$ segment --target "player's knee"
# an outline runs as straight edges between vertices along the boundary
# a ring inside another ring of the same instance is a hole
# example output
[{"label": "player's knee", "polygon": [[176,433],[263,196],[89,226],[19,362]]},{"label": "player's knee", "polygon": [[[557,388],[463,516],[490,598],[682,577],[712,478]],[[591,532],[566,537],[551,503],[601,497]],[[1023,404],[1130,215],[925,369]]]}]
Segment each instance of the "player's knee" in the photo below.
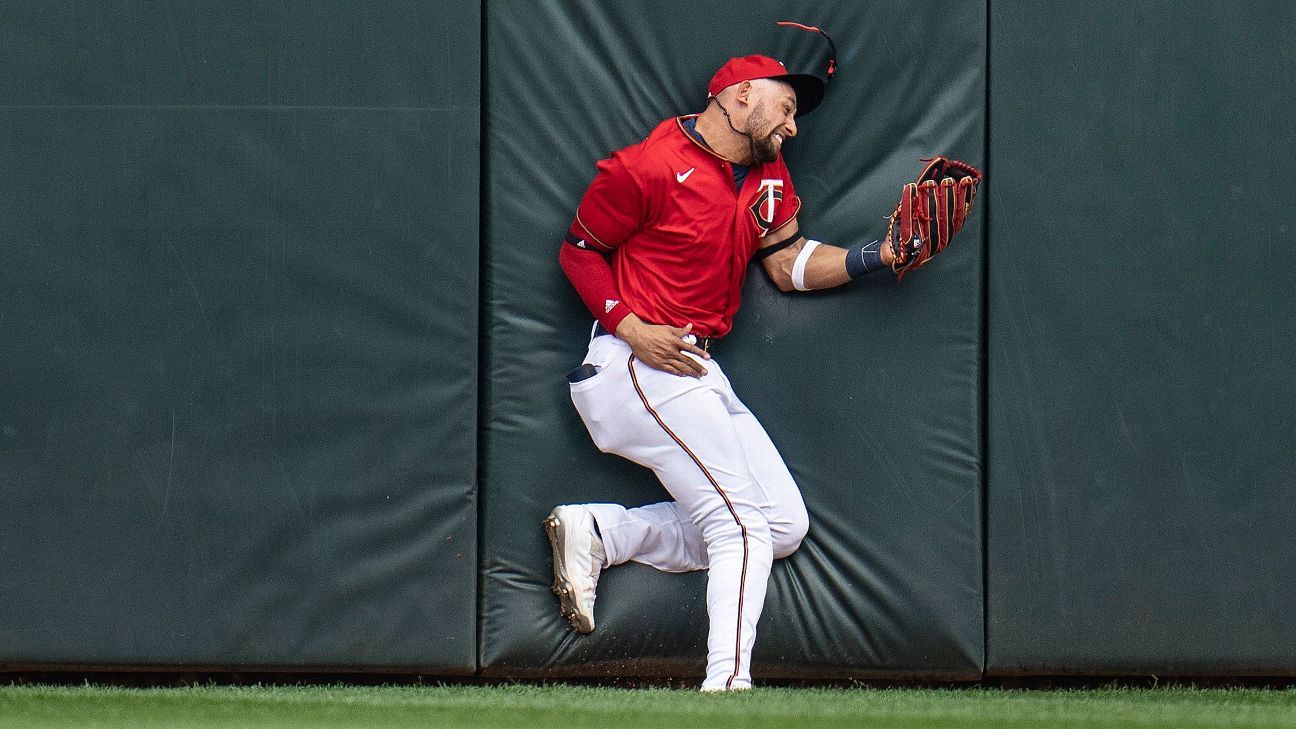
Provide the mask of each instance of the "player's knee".
[{"label": "player's knee", "polygon": [[771,543],[772,530],[764,514],[757,509],[750,509],[735,505],[732,510],[726,509],[723,514],[717,513],[714,518],[706,520],[702,526],[703,536],[709,550],[719,545],[734,544],[740,545],[745,541],[767,545]]},{"label": "player's knee", "polygon": [[771,528],[775,558],[784,558],[795,552],[800,546],[809,531],[809,519],[805,507],[800,501],[776,522],[771,524]]}]

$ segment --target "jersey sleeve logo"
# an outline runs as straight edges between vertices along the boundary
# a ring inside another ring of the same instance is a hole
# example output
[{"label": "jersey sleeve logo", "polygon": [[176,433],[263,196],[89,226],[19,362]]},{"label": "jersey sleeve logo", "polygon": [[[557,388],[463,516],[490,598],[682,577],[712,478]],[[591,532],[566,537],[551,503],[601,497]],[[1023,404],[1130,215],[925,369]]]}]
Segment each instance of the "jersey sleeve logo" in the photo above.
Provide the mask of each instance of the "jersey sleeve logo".
[{"label": "jersey sleeve logo", "polygon": [[776,206],[783,198],[783,180],[779,178],[762,178],[754,201],[749,208],[758,226],[762,231],[762,235],[772,227],[775,219]]}]

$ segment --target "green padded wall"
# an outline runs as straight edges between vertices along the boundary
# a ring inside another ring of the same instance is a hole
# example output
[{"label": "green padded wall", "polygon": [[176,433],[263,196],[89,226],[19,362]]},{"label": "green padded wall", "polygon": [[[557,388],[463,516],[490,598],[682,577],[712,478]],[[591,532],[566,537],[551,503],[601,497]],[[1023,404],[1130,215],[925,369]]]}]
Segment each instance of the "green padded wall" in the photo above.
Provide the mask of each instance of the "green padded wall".
[{"label": "green padded wall", "polygon": [[[787,156],[805,205],[802,226],[824,240],[853,244],[878,238],[903,182],[918,174],[920,158],[940,151],[978,165],[984,140],[984,4],[980,2],[910,3],[609,3],[585,2],[486,3],[485,359],[481,664],[487,675],[604,675],[701,677],[705,626],[702,574],[666,575],[635,564],[609,570],[599,584],[598,631],[586,638],[568,631],[549,592],[550,556],[539,522],[557,503],[606,500],[639,505],[667,497],[650,472],[596,451],[570,403],[563,374],[581,361],[592,321],[556,264],[558,246],[598,158],[640,139],[665,116],[701,110],[709,77],[728,56],[815,46],[814,38],[773,26],[784,18],[826,26],[837,42],[841,67],[822,108],[805,118]],[[978,216],[944,257],[898,285],[889,274],[819,295],[782,295],[753,267],[735,330],[718,352],[739,393],[764,422],[806,494],[813,524],[802,551],[776,565],[753,665],[755,676],[903,676],[975,678],[982,667],[981,402],[982,227]],[[920,38],[938,38],[944,53],[915,53]],[[912,378],[906,394],[880,384]]]},{"label": "green padded wall", "polygon": [[400,667],[459,673],[475,671],[475,504],[479,154],[479,4],[382,1],[360,4],[333,0],[313,3],[8,2],[0,16],[0,347],[4,362],[0,409],[0,665],[90,665]]},{"label": "green padded wall", "polygon": [[1296,153],[1296,62],[1291,41],[1296,9],[1290,2],[991,3],[989,248],[989,480],[988,669],[992,674],[1127,673],[1236,675],[1296,673],[1290,606],[1296,602],[1293,477],[1296,472],[1296,387],[1291,376],[1296,340],[1291,314],[1296,294],[1295,219],[1288,172]]},{"label": "green padded wall", "polygon": [[[0,14],[0,280],[0,666],[380,668],[451,674],[700,676],[704,646],[703,579],[622,566],[604,576],[594,637],[574,637],[557,617],[540,519],[557,502],[603,499],[645,504],[665,496],[649,473],[594,450],[570,404],[561,375],[579,360],[590,321],[556,265],[557,244],[598,158],[643,136],[659,118],[700,109],[708,76],[729,55],[815,47],[771,22],[788,19],[825,25],[838,41],[842,71],[787,152],[811,234],[836,243],[873,240],[917,158],[937,151],[992,168],[977,216],[946,255],[899,285],[884,275],[822,295],[782,295],[753,267],[736,330],[719,352],[740,393],[763,420],[805,490],[813,524],[803,551],[776,566],[755,662],[756,678],[1090,674],[1293,674],[1291,499],[1295,338],[1286,316],[1296,295],[1291,203],[1281,162],[1296,158],[1290,3],[988,3],[882,3],[486,2],[484,50],[481,3],[323,2],[308,4],[9,2]],[[905,395],[872,386],[918,363],[924,375]],[[487,148],[478,148],[485,79]]]}]

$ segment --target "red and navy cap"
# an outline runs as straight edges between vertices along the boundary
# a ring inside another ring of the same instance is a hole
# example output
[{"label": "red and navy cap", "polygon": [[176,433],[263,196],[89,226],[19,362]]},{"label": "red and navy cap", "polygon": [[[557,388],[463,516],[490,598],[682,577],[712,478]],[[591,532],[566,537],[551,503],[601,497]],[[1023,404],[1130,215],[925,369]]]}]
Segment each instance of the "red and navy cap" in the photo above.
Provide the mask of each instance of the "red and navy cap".
[{"label": "red and navy cap", "polygon": [[715,74],[708,85],[708,98],[714,97],[724,89],[739,82],[760,79],[770,79],[787,83],[792,86],[797,96],[797,116],[807,114],[820,104],[824,96],[825,84],[823,80],[814,75],[789,73],[783,64],[771,57],[759,55],[730,58]]},{"label": "red and navy cap", "polygon": [[727,87],[745,81],[766,78],[788,83],[794,90],[797,96],[797,116],[807,114],[818,106],[823,99],[827,83],[836,71],[836,48],[830,36],[821,28],[790,21],[778,21],[776,25],[822,35],[827,42],[829,52],[825,79],[813,74],[789,73],[783,63],[769,56],[755,55],[732,58],[719,69],[708,84],[708,98],[714,97]]}]

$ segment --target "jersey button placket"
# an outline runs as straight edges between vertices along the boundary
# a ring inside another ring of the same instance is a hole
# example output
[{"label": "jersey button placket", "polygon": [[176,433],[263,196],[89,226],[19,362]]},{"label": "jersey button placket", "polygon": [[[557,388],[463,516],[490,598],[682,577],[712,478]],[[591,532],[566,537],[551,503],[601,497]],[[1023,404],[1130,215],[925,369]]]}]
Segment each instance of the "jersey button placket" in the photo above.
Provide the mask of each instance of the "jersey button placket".
[{"label": "jersey button placket", "polygon": [[734,175],[731,163],[726,160],[721,160],[720,164],[725,180],[729,181],[729,184],[725,186],[737,199],[739,192],[733,183]]}]

